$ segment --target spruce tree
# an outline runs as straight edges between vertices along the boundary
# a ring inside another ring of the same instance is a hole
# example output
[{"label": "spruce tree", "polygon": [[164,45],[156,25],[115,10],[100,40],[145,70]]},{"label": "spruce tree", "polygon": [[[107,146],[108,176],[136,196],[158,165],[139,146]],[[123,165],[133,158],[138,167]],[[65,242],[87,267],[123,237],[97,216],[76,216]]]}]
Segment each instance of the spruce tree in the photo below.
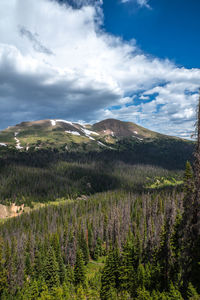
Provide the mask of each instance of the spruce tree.
[{"label": "spruce tree", "polygon": [[84,235],[84,231],[82,229],[79,237],[79,247],[82,251],[84,261],[86,265],[88,264],[89,260],[89,250],[87,242]]},{"label": "spruce tree", "polygon": [[135,256],[134,247],[132,242],[129,238],[124,246],[122,254],[122,264],[120,268],[120,287],[122,290],[131,291],[134,289],[133,286],[135,275],[134,264]]},{"label": "spruce tree", "polygon": [[176,217],[175,222],[173,226],[172,235],[170,241],[172,253],[172,261],[170,273],[170,277],[173,282],[180,282],[182,274],[182,246],[183,248],[182,241],[182,216],[178,210]]},{"label": "spruce tree", "polygon": [[174,283],[170,283],[169,291],[168,295],[169,299],[174,300],[183,300],[183,298],[181,294],[177,288],[172,284]]},{"label": "spruce tree", "polygon": [[50,246],[48,251],[47,254],[44,264],[43,276],[47,285],[50,289],[54,287],[59,285],[60,282],[59,277],[59,268],[58,264],[56,260],[55,254],[53,248]]},{"label": "spruce tree", "polygon": [[84,287],[86,279],[84,263],[83,256],[81,249],[78,249],[76,255],[76,260],[74,270],[74,278],[76,287],[78,285],[83,285]]},{"label": "spruce tree", "polygon": [[120,259],[119,255],[119,251],[116,247],[116,249],[110,250],[109,254],[107,258],[106,263],[102,272],[101,283],[101,289],[100,293],[101,299],[112,299],[111,296],[113,292],[113,289],[119,290],[120,288],[120,262],[119,264]]},{"label": "spruce tree", "polygon": [[64,264],[64,263],[61,251],[60,243],[58,234],[57,233],[53,235],[52,244],[52,245],[54,249],[55,254],[57,263],[58,263],[59,271],[59,276],[61,284],[65,281],[66,271]]},{"label": "spruce tree", "polygon": [[159,248],[156,256],[157,264],[160,270],[159,271],[159,280],[161,290],[166,289],[168,289],[171,270],[172,249],[171,248],[171,234],[170,221],[170,217],[168,217],[162,229]]}]

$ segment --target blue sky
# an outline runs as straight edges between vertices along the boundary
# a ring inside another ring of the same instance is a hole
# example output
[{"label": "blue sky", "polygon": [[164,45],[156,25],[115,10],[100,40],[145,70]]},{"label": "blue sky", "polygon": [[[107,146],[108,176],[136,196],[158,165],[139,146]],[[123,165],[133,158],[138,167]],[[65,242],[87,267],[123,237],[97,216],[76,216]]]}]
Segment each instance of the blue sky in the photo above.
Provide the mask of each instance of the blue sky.
[{"label": "blue sky", "polygon": [[131,0],[124,3],[118,0],[109,0],[104,2],[103,6],[104,14],[104,26],[105,30],[113,34],[121,36],[124,40],[136,39],[137,43],[141,50],[151,55],[157,56],[161,58],[168,58],[177,64],[189,68],[199,68],[200,66],[199,52],[200,46],[200,36],[199,32],[200,28],[200,20],[199,16],[200,8],[200,0],[148,0],[149,7],[138,5],[137,1]]},{"label": "blue sky", "polygon": [[91,123],[108,118],[114,118],[122,120],[135,122],[145,127],[162,133],[189,138],[194,129],[198,91],[200,84],[200,63],[198,55],[200,43],[200,19],[198,15],[200,10],[200,1],[196,0],[101,0],[8,0],[0,0],[0,129],[25,121],[44,119],[64,119]]}]

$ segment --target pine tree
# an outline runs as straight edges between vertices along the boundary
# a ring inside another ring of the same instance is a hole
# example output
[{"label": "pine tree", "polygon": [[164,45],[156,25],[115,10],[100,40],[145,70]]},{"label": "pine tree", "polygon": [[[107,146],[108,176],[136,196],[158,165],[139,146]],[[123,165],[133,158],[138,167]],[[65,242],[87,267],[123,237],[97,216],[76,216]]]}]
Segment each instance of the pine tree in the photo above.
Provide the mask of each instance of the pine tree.
[{"label": "pine tree", "polygon": [[119,251],[116,247],[116,249],[110,250],[110,251],[107,258],[106,263],[102,272],[101,283],[101,289],[100,293],[101,299],[112,299],[111,296],[113,292],[113,289],[119,290],[120,288],[120,265],[119,263],[120,259],[119,255]]},{"label": "pine tree", "polygon": [[137,290],[137,294],[138,296],[134,299],[141,300],[152,300],[151,296],[150,295],[149,291],[148,291],[144,288],[140,288]]},{"label": "pine tree", "polygon": [[82,251],[79,249],[78,248],[76,255],[76,260],[74,270],[74,275],[75,283],[76,287],[78,285],[83,285],[84,287],[86,279],[84,263]]},{"label": "pine tree", "polygon": [[187,269],[190,263],[189,258],[190,260],[190,249],[192,245],[191,234],[191,226],[193,215],[193,210],[195,191],[194,180],[193,171],[190,163],[187,160],[186,167],[184,177],[184,191],[183,208],[184,208],[182,220],[180,228],[180,232],[182,236],[183,244],[179,246],[183,247],[184,251],[184,258],[185,256],[184,263],[184,269]]},{"label": "pine tree", "polygon": [[79,237],[79,247],[82,251],[84,261],[86,265],[88,264],[89,260],[89,250],[87,242],[85,238],[83,230],[82,229]]},{"label": "pine tree", "polygon": [[171,270],[170,271],[171,264],[172,252],[170,240],[171,236],[170,220],[168,216],[168,219],[166,220],[161,233],[160,245],[158,250],[156,260],[157,258],[157,264],[160,270],[159,279],[161,290],[166,289],[168,288]]},{"label": "pine tree", "polygon": [[183,298],[181,294],[177,288],[171,283],[170,286],[168,295],[169,297],[169,299],[174,300],[183,300]]},{"label": "pine tree", "polygon": [[131,291],[135,288],[133,286],[135,275],[134,265],[135,259],[135,255],[134,246],[131,240],[129,239],[128,239],[123,249],[122,256],[122,265],[120,268],[120,285],[122,290]]},{"label": "pine tree", "polygon": [[100,238],[98,238],[97,241],[94,252],[93,258],[94,260],[98,260],[99,256],[103,255],[102,254],[102,242]]},{"label": "pine tree", "polygon": [[170,240],[172,253],[172,262],[170,274],[171,280],[174,282],[180,282],[182,274],[181,264],[182,258],[182,246],[183,248],[182,241],[182,216],[178,210],[173,228],[172,235]]},{"label": "pine tree", "polygon": [[44,262],[43,262],[41,253],[40,249],[36,249],[35,253],[34,262],[34,267],[33,274],[34,272],[34,277],[37,281],[41,276],[43,271],[43,266]]},{"label": "pine tree", "polygon": [[47,255],[44,264],[43,276],[47,285],[50,289],[54,287],[59,285],[60,282],[59,277],[59,268],[58,264],[56,260],[55,254],[53,249],[50,245],[48,253],[47,251]]},{"label": "pine tree", "polygon": [[66,271],[64,264],[63,259],[61,252],[60,242],[59,241],[59,237],[57,233],[53,235],[52,244],[52,245],[54,249],[55,254],[57,263],[58,263],[59,271],[59,276],[61,284],[65,281]]}]

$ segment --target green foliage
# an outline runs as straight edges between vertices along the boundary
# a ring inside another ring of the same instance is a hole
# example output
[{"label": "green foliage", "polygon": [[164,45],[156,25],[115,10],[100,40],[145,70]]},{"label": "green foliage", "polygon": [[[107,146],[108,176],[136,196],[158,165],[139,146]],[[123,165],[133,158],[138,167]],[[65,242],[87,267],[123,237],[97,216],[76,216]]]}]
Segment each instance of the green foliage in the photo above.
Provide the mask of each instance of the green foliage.
[{"label": "green foliage", "polygon": [[115,290],[120,288],[120,266],[119,261],[120,261],[118,248],[113,250],[110,250],[110,251],[107,258],[105,266],[102,272],[101,285],[101,292],[100,290],[101,299],[112,299],[112,296]]},{"label": "green foliage", "polygon": [[52,247],[50,246],[45,259],[44,263],[43,276],[47,285],[49,289],[53,289],[51,288],[55,287],[59,286],[60,281],[59,278],[59,268],[58,264],[56,260],[55,253]]},{"label": "green foliage", "polygon": [[154,181],[153,183],[151,182],[146,185],[146,188],[150,189],[154,189],[170,187],[181,185],[183,184],[183,180],[178,180],[172,177],[170,178],[160,177],[156,177],[155,179],[154,177]]},{"label": "green foliage", "polygon": [[200,295],[199,295],[194,287],[190,282],[188,285],[187,295],[189,300],[196,300],[200,299]]},{"label": "green foliage", "polygon": [[89,251],[88,246],[83,230],[81,230],[81,232],[79,236],[79,247],[82,251],[84,261],[86,265],[88,264],[89,260]]},{"label": "green foliage", "polygon": [[137,294],[138,296],[134,299],[141,300],[150,300],[152,299],[149,292],[144,288],[140,288],[137,290]]},{"label": "green foliage", "polygon": [[83,254],[81,250],[82,249],[78,249],[76,255],[76,260],[74,270],[74,274],[75,284],[76,286],[81,285],[85,286],[86,277],[84,263]]},{"label": "green foliage", "polygon": [[170,286],[168,295],[169,299],[174,300],[183,300],[182,296],[178,289],[171,283]]},{"label": "green foliage", "polygon": [[[94,180],[107,172],[120,183],[119,189],[84,197],[84,196],[59,203],[46,205],[0,224],[2,239],[2,245],[0,249],[0,286],[2,299],[104,299],[149,299],[153,300],[186,299],[198,299],[198,277],[199,271],[198,256],[198,240],[192,244],[197,254],[189,257],[193,270],[186,275],[184,267],[188,258],[185,254],[186,248],[184,229],[189,228],[192,210],[189,211],[184,202],[191,186],[188,181],[187,187],[183,194],[180,188],[145,191],[141,189],[150,173],[152,177],[159,173],[167,176],[171,172],[151,167],[137,166],[131,166],[121,163],[118,167],[109,165],[107,169],[104,163],[92,166],[81,163],[69,163],[64,162],[56,164],[58,173],[74,181],[84,177],[85,169],[90,173],[90,166],[98,175]],[[191,173],[187,171],[184,180],[191,180]],[[188,222],[183,221],[188,213]],[[103,188],[103,179],[99,186]],[[85,182],[89,181],[87,176]]]}]

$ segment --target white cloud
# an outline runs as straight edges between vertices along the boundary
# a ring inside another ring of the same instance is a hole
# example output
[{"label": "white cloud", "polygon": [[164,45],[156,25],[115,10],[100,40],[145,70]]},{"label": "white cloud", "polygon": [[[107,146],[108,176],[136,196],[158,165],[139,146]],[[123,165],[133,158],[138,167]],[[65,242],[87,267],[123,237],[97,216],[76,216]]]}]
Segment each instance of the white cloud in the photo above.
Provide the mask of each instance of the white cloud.
[{"label": "white cloud", "polygon": [[150,5],[148,4],[148,0],[137,0],[137,2],[140,6],[144,6],[148,8],[150,8]]},{"label": "white cloud", "polygon": [[145,7],[150,9],[151,7],[148,2],[150,1],[148,0],[121,0],[122,3],[135,2],[141,7]]},{"label": "white cloud", "polygon": [[[103,32],[100,25],[103,21],[102,12],[99,5],[83,5],[77,10],[68,5],[59,5],[56,1],[42,0],[1,0],[0,5],[0,96],[1,128],[21,121],[42,118],[68,118],[74,121],[81,120],[89,121],[112,117],[138,122],[143,126],[169,134],[189,134],[193,127],[197,97],[197,92],[200,80],[200,69],[193,69],[179,68],[169,61],[149,57],[138,51],[135,41],[125,42],[119,38]],[[136,94],[143,102],[136,106],[132,105],[127,107],[126,105],[137,100]],[[114,105],[121,105],[120,109],[110,111],[108,108]]]}]

